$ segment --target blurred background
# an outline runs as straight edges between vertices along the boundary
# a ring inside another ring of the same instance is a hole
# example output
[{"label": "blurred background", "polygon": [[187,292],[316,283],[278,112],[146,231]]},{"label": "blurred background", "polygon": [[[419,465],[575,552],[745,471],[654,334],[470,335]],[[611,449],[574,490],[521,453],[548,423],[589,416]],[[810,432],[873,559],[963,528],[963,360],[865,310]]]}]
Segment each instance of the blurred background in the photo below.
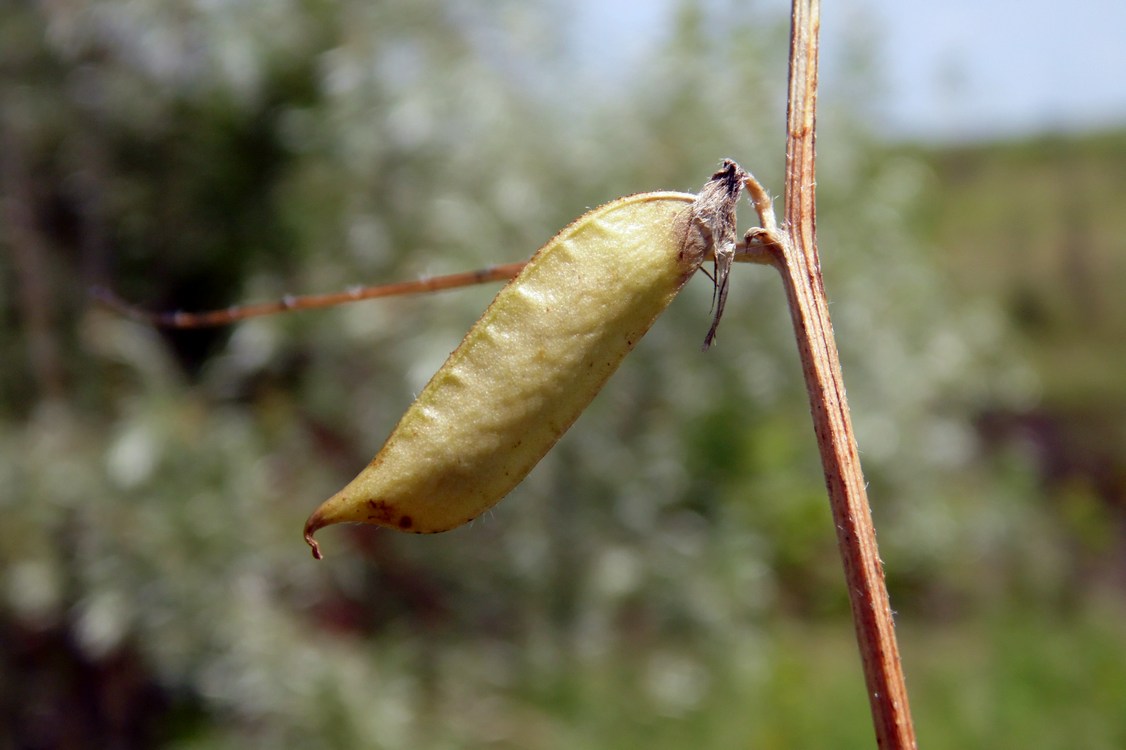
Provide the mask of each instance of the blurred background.
[{"label": "blurred background", "polygon": [[[206,332],[157,331],[90,305],[87,288],[102,283],[150,310],[200,309],[522,260],[583,210],[632,191],[699,188],[722,157],[734,157],[780,194],[789,17],[784,3],[717,0],[613,3],[321,0],[71,0],[0,5],[0,748],[860,748],[874,745],[843,579],[784,295],[770,268],[737,267],[718,346],[702,354],[712,288],[694,279],[561,443],[508,499],[468,527],[433,537],[334,527],[319,536],[327,559],[315,564],[300,537],[305,515],[359,471],[496,291],[493,286],[267,318]],[[1126,275],[1126,85],[1125,6],[1114,1],[910,4],[826,3],[819,144],[819,231],[825,278],[897,621],[921,747],[1122,748],[1126,743]]]}]

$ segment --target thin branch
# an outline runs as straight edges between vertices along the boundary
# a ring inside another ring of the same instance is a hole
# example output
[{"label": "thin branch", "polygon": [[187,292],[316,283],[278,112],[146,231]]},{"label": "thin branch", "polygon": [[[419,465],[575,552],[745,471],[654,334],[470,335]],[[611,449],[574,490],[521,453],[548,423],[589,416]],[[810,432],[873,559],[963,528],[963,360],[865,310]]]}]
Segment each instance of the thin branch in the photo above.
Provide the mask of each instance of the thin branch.
[{"label": "thin branch", "polygon": [[89,293],[96,301],[126,317],[153,325],[172,328],[195,328],[224,326],[250,318],[292,311],[319,309],[376,298],[438,291],[494,281],[510,280],[524,267],[525,261],[492,266],[480,270],[375,286],[356,287],[340,292],[286,297],[270,302],[233,306],[225,309],[196,312],[151,312],[126,302],[107,288],[94,286]]},{"label": "thin branch", "polygon": [[881,562],[840,369],[839,357],[829,316],[816,245],[815,196],[815,124],[819,25],[819,0],[794,0],[792,14],[785,198],[787,222],[778,260],[791,310],[835,523],[879,748],[901,750],[917,747]]},{"label": "thin branch", "polygon": [[[159,327],[183,329],[225,326],[251,318],[287,312],[328,308],[345,304],[379,298],[432,292],[491,282],[511,280],[527,265],[522,261],[492,266],[478,270],[373,286],[357,286],[341,292],[305,295],[290,295],[274,301],[232,306],[224,309],[189,312],[182,311],[160,312],[147,310],[126,301],[108,288],[97,286],[91,288],[88,293],[95,301],[127,318]],[[773,258],[757,243],[736,245],[733,261],[763,264],[773,264]]]}]

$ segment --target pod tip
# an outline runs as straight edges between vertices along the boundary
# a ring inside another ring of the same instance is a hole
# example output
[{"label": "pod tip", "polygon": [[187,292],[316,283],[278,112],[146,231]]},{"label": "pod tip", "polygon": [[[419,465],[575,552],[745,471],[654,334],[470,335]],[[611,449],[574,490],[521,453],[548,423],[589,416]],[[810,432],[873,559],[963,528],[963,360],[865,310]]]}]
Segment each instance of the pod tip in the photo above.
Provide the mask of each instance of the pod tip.
[{"label": "pod tip", "polygon": [[314,534],[323,524],[321,523],[317,513],[314,513],[308,520],[305,525],[304,536],[305,541],[311,549],[314,559],[319,560],[323,559],[318,543],[314,538]]}]

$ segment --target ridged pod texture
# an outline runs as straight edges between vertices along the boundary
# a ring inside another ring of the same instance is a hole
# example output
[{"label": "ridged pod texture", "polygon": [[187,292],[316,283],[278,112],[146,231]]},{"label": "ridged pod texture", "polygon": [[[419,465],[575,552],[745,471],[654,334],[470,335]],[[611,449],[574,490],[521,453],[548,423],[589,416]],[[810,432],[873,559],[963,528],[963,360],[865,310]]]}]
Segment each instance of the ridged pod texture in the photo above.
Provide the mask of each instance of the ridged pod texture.
[{"label": "ridged pod texture", "polygon": [[590,211],[557,234],[500,293],[410,407],[373,461],[350,483],[316,510],[305,525],[306,538],[319,558],[313,535],[321,527],[342,522],[375,524],[420,533],[445,531],[472,520],[508,494],[567,430],[702,262],[708,249],[705,242],[693,241],[691,207],[697,196],[674,192],[653,192],[622,198]]}]

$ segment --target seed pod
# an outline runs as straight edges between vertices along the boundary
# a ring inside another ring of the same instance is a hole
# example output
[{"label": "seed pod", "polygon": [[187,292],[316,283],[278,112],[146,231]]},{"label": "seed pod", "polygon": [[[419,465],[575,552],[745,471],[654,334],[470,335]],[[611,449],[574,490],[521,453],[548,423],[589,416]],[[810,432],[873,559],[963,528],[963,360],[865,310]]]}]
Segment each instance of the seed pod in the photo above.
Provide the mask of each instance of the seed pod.
[{"label": "seed pod", "polygon": [[[319,560],[320,550],[312,535],[323,526],[344,522],[374,524],[417,533],[441,532],[468,522],[498,502],[520,482],[579,416],[633,347],[712,250],[734,245],[734,208],[745,174],[729,160],[697,196],[673,192],[646,193],[622,198],[588,212],[556,235],[501,292],[412,404],[375,458],[354,480],[318,508],[305,523],[305,538]],[[726,290],[726,268],[717,264],[716,288]]]}]

